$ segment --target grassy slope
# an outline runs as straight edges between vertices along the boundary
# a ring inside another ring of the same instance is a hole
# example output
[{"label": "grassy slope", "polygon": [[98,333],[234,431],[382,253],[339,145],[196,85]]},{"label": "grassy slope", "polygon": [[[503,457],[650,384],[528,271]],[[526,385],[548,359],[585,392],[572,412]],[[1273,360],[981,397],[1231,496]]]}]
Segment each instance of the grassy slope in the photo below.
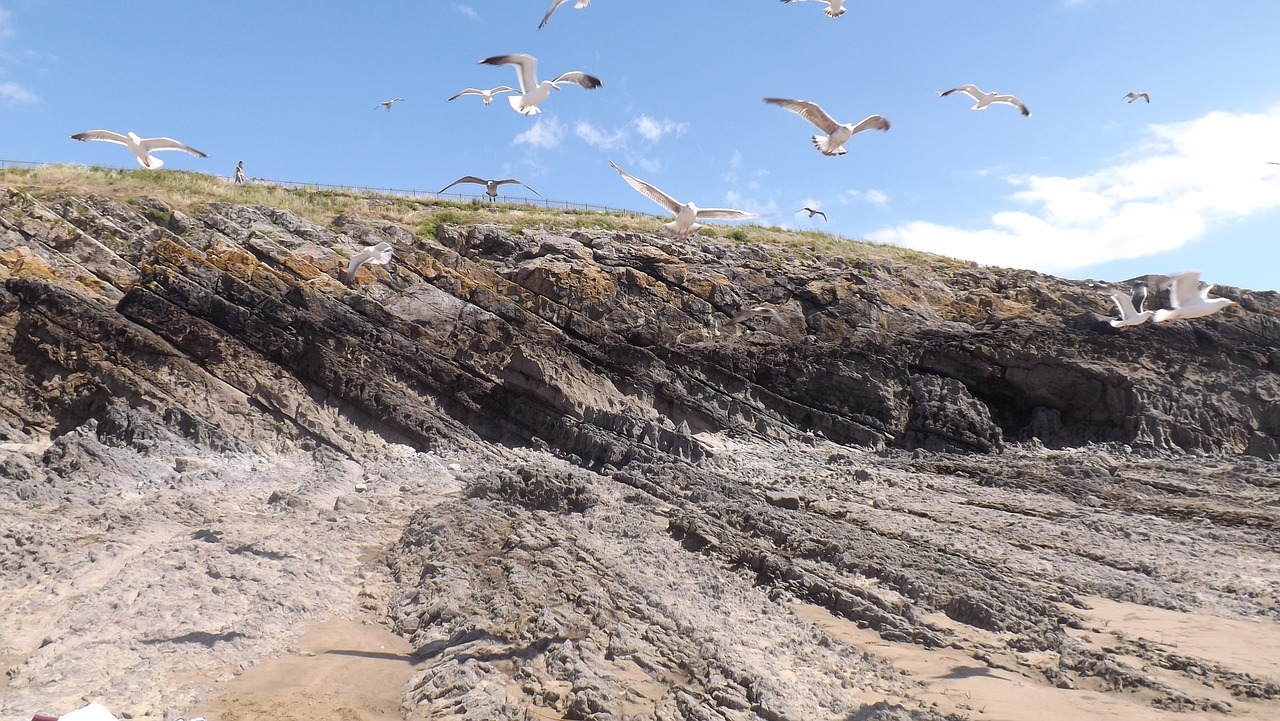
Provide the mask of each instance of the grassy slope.
[{"label": "grassy slope", "polygon": [[[639,214],[557,209],[530,206],[413,198],[343,190],[322,190],[263,184],[236,185],[220,177],[186,171],[122,170],[74,165],[59,165],[34,168],[0,168],[0,184],[46,197],[59,193],[104,195],[126,203],[140,196],[152,196],[187,214],[197,214],[206,203],[221,202],[287,209],[313,222],[327,226],[339,213],[359,218],[381,218],[415,231],[419,237],[434,236],[435,226],[441,223],[464,225],[489,223],[508,226],[512,229],[535,228],[550,230],[599,229],[661,234],[660,218]],[[819,255],[858,259],[878,259],[946,269],[974,265],[966,262],[889,245],[874,244],[820,232],[788,230],[774,226],[736,225],[704,228],[702,236],[789,249],[799,255]]]}]

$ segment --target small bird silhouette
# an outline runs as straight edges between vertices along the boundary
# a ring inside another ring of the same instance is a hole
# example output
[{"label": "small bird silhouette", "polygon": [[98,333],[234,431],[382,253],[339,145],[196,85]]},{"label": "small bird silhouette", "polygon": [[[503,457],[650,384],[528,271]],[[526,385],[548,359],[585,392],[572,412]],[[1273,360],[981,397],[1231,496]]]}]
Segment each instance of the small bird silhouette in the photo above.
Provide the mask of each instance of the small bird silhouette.
[{"label": "small bird silhouette", "polygon": [[824,221],[828,220],[827,216],[823,211],[811,208],[806,206],[800,210],[795,212],[807,212],[809,218],[813,218],[816,215],[820,215],[823,217]]},{"label": "small bird silhouette", "polygon": [[1140,98],[1149,104],[1150,100],[1148,93],[1144,92],[1137,92],[1135,91],[1127,93],[1124,97],[1130,104]]},{"label": "small bird silhouette", "polygon": [[379,107],[386,108],[389,112],[393,105],[398,102],[402,102],[405,100],[403,98],[397,97],[390,100],[375,105],[375,110]]}]

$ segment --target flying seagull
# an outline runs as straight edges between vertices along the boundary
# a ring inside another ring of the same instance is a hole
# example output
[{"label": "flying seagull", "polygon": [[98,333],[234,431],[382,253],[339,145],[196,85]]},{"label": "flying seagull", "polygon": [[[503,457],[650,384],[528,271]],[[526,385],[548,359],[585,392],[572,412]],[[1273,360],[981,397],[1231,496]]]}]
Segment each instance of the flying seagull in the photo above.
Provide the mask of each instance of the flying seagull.
[{"label": "flying seagull", "polygon": [[610,164],[629,185],[676,216],[675,222],[664,223],[664,228],[678,239],[682,239],[702,228],[701,224],[693,222],[697,219],[728,219],[733,220],[755,218],[758,214],[735,209],[699,208],[693,202],[681,203],[654,186],[626,173],[610,160]]},{"label": "flying seagull", "polygon": [[521,95],[507,97],[511,105],[517,112],[526,115],[533,115],[542,111],[537,105],[547,99],[552,89],[560,90],[560,84],[565,82],[577,84],[586,89],[595,89],[602,85],[601,81],[596,77],[580,71],[571,71],[563,73],[552,80],[537,81],[536,77],[537,61],[535,57],[525,54],[509,54],[489,57],[478,62],[483,64],[498,65],[512,64],[517,66],[517,73]]},{"label": "flying seagull", "polygon": [[462,177],[437,192],[442,193],[455,185],[462,183],[472,183],[484,185],[486,195],[492,200],[496,199],[498,192],[498,187],[504,184],[517,184],[525,187],[536,195],[540,195],[537,191],[526,185],[520,181],[515,179],[487,180],[471,175]]},{"label": "flying seagull", "polygon": [[204,153],[188,146],[173,139],[164,137],[142,138],[130,131],[127,136],[105,130],[93,130],[69,136],[73,139],[84,141],[100,141],[124,145],[133,152],[141,166],[147,169],[159,169],[164,162],[153,156],[153,152],[168,150],[180,150],[202,158],[208,156]]},{"label": "flying seagull", "polygon": [[1132,104],[1136,100],[1140,98],[1149,104],[1150,102],[1149,94],[1145,92],[1141,92],[1131,91],[1124,96],[1128,103]]},{"label": "flying seagull", "polygon": [[758,306],[740,310],[731,317],[730,323],[741,323],[753,317],[760,316],[768,316],[771,321],[781,321],[781,315],[777,310],[764,306]]},{"label": "flying seagull", "polygon": [[1012,105],[1020,109],[1023,116],[1029,116],[1030,112],[1024,104],[1016,97],[1012,95],[1002,95],[991,92],[985,92],[973,85],[962,85],[939,93],[940,97],[945,97],[956,92],[965,92],[977,102],[971,109],[976,110],[981,110],[993,103],[1003,103]]},{"label": "flying seagull", "polygon": [[1213,285],[1207,285],[1200,289],[1200,275],[1198,271],[1187,271],[1174,276],[1169,294],[1171,309],[1161,309],[1156,312],[1153,320],[1158,323],[1170,323],[1178,319],[1204,317],[1228,306],[1240,304],[1227,298],[1209,298],[1208,295]]},{"label": "flying seagull", "polygon": [[[538,26],[539,30],[543,28],[547,23],[552,13],[568,0],[554,0]],[[590,0],[576,0],[575,9],[581,9],[590,6]]]},{"label": "flying seagull", "polygon": [[397,97],[390,100],[375,105],[375,110],[379,107],[386,108],[389,112],[393,105],[398,102],[402,102],[405,100],[403,98]]},{"label": "flying seagull", "polygon": [[464,95],[479,95],[482,99],[485,105],[490,104],[494,95],[514,91],[514,88],[504,85],[488,89],[467,88],[449,98],[448,101],[452,101]]},{"label": "flying seagull", "polygon": [[[843,6],[845,0],[818,0],[828,6],[823,12],[829,17],[834,18],[840,17],[847,11]],[[806,0],[781,0],[783,3],[802,2]]]},{"label": "flying seagull", "polygon": [[381,242],[376,245],[366,247],[361,251],[352,256],[349,262],[346,279],[348,284],[353,283],[355,275],[359,268],[366,263],[377,265],[387,264],[391,259],[393,248],[389,242]]},{"label": "flying seagull", "polygon": [[826,222],[828,219],[826,215],[823,211],[811,208],[806,206],[800,210],[795,212],[806,212],[810,215],[807,216],[811,219],[816,215],[821,215]]},{"label": "flying seagull", "polygon": [[1129,327],[1139,325],[1147,321],[1156,312],[1152,310],[1142,310],[1146,299],[1148,287],[1145,282],[1139,282],[1134,285],[1131,296],[1126,296],[1121,293],[1111,293],[1110,297],[1118,308],[1120,312],[1120,318],[1109,320],[1112,327],[1123,330]]},{"label": "flying seagull", "polygon": [[890,122],[880,115],[872,115],[856,124],[839,123],[832,118],[817,104],[803,100],[765,97],[764,101],[781,107],[796,113],[813,124],[824,132],[827,136],[817,135],[812,136],[813,145],[823,154],[829,156],[843,155],[847,152],[843,146],[854,134],[866,130],[874,129],[886,131],[890,128]]}]

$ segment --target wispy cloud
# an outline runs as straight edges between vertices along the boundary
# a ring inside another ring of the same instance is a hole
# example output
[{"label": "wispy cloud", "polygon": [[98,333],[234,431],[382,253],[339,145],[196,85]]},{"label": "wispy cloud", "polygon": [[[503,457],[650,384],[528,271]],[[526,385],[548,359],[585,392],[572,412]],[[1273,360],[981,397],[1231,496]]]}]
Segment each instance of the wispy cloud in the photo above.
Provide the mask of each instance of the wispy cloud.
[{"label": "wispy cloud", "polygon": [[841,194],[840,199],[841,203],[847,203],[855,201],[866,202],[881,207],[886,207],[889,201],[889,196],[881,190],[875,189],[862,190],[854,189],[850,189]]},{"label": "wispy cloud", "polygon": [[522,144],[541,149],[552,149],[558,147],[565,133],[564,127],[558,119],[554,118],[546,119],[539,117],[529,129],[516,135],[512,144]]},{"label": "wispy cloud", "polygon": [[659,120],[643,114],[633,119],[632,123],[636,130],[643,138],[651,143],[656,143],[664,136],[673,133],[677,135],[683,134],[688,129],[688,123],[678,122],[668,119]]},{"label": "wispy cloud", "polygon": [[1057,272],[1114,260],[1142,257],[1170,251],[1203,237],[1211,228],[1280,207],[1280,169],[1263,161],[1280,156],[1280,106],[1265,113],[1237,114],[1217,111],[1190,121],[1150,126],[1140,145],[1114,165],[1079,176],[1018,175],[1004,179],[1017,190],[1007,197],[1016,206],[993,214],[987,227],[963,228],[916,220],[870,233],[870,239],[987,263]]},{"label": "wispy cloud", "polygon": [[11,106],[37,103],[41,99],[35,93],[19,83],[11,81],[0,82],[0,99],[6,104]]},{"label": "wispy cloud", "polygon": [[613,149],[622,145],[627,140],[627,133],[623,130],[606,131],[585,120],[580,120],[574,124],[575,135],[591,146],[605,150]]},{"label": "wispy cloud", "polygon": [[455,11],[473,21],[482,23],[483,21],[478,12],[470,6],[456,3],[452,5],[452,6]]}]

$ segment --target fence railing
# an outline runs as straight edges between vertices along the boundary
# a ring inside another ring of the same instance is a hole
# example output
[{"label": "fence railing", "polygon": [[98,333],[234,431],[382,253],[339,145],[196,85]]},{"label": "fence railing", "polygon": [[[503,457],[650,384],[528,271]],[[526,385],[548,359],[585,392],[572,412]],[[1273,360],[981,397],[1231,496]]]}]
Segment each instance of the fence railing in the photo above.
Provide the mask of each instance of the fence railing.
[{"label": "fence railing", "polygon": [[[447,193],[410,189],[253,178],[249,183],[271,185],[298,189],[331,190],[388,195],[418,199],[475,202],[486,204],[514,204],[554,209],[592,211],[644,217],[660,217],[655,214],[615,207],[570,201],[501,195],[491,200],[486,194]],[[0,159],[0,170],[11,167],[32,168],[69,164],[61,163]],[[133,169],[114,166],[93,165],[87,167],[126,171]],[[206,173],[201,174],[232,181],[232,177]]]}]

